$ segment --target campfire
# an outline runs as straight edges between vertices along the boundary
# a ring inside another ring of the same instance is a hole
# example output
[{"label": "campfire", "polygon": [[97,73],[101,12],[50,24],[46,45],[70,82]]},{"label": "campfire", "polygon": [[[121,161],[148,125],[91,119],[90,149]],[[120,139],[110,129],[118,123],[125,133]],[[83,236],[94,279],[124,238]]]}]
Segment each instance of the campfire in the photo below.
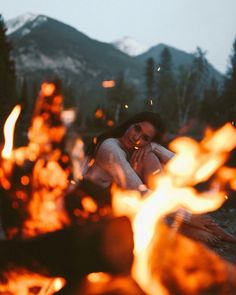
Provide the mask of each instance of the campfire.
[{"label": "campfire", "polygon": [[[155,190],[144,198],[136,191],[123,191],[113,185],[111,201],[99,187],[96,196],[86,194],[79,185],[73,185],[71,178],[73,173],[72,160],[66,149],[66,129],[61,118],[63,107],[63,98],[57,85],[53,83],[43,83],[37,100],[28,135],[29,141],[27,146],[13,149],[14,126],[20,113],[20,107],[16,106],[6,121],[4,129],[5,144],[1,151],[0,186],[2,201],[2,221],[6,239],[0,242],[0,294],[18,294],[22,295],[33,294],[47,295],[52,294],[164,294],[233,294],[236,287],[236,268],[205,246],[180,234],[178,230],[186,211],[194,213],[204,213],[218,209],[226,199],[226,186],[236,189],[236,169],[224,166],[230,153],[236,146],[236,129],[230,123],[215,132],[208,130],[201,143],[186,137],[175,139],[169,147],[177,154],[166,166],[162,175],[154,175],[150,179]],[[169,226],[162,221],[166,214],[179,210],[173,226]],[[203,191],[197,189],[198,184],[207,183]]]}]

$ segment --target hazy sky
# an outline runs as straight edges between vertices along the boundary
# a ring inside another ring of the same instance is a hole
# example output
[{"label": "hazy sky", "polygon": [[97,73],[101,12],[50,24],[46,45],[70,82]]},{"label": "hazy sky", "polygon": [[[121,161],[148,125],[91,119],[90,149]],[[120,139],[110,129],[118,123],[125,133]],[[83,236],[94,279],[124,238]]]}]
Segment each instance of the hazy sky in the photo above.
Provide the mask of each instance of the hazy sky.
[{"label": "hazy sky", "polygon": [[70,25],[89,36],[100,41],[111,42],[126,36],[130,36],[142,44],[149,46],[157,45],[159,43],[163,43],[192,53],[198,45],[205,51],[207,51],[207,58],[219,71],[225,72],[228,65],[234,39],[236,36],[236,0],[68,0],[64,1],[54,0],[6,0],[1,6],[1,12],[5,20],[12,18],[24,13],[29,12],[47,15]]}]

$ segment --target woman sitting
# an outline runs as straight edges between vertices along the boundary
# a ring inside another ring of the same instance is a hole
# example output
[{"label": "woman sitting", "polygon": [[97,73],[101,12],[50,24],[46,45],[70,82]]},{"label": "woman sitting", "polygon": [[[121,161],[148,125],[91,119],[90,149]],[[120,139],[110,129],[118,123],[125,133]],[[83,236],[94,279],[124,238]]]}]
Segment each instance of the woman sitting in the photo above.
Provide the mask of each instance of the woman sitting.
[{"label": "woman sitting", "polygon": [[[148,180],[151,175],[161,172],[166,162],[174,156],[174,153],[162,146],[160,143],[165,130],[163,122],[158,114],[150,112],[142,112],[134,116],[119,126],[99,136],[96,144],[89,147],[88,154],[90,162],[84,175],[85,184],[82,185],[85,189],[87,180],[107,190],[108,191],[113,182],[123,189],[132,189],[139,190],[143,195],[152,189]],[[218,226],[210,217],[206,215],[196,214],[192,215],[191,213],[184,211],[184,222],[182,228],[185,234],[202,241],[212,243],[219,239],[235,243],[236,238],[231,235]],[[165,221],[171,223],[179,212],[170,215]],[[89,188],[89,183],[86,187]],[[183,215],[183,210],[180,214]]]},{"label": "woman sitting", "polygon": [[84,179],[88,179],[104,188],[108,188],[112,183],[116,183],[120,187],[126,189],[134,189],[144,192],[148,190],[148,177],[154,173],[162,172],[162,165],[166,163],[174,154],[159,144],[164,132],[164,125],[159,115],[151,112],[143,112],[136,115],[121,125],[105,133],[98,137],[96,145],[91,146],[88,151],[89,158],[94,160],[93,166],[89,167],[84,175]]}]

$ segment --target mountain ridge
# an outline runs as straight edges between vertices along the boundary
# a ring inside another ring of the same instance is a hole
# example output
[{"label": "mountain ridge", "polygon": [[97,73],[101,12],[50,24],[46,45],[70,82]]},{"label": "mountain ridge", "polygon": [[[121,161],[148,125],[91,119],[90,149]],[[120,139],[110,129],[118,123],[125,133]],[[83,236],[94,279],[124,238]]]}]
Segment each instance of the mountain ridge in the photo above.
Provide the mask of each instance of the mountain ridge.
[{"label": "mountain ridge", "polygon": [[[46,79],[51,79],[56,77],[62,80],[64,84],[69,87],[74,91],[78,101],[83,104],[82,100],[90,101],[90,105],[98,103],[103,104],[106,100],[105,90],[100,86],[103,80],[115,79],[121,71],[123,72],[126,80],[137,88],[140,100],[144,98],[145,88],[145,78],[144,76],[146,59],[152,54],[157,63],[160,56],[160,47],[164,48],[165,44],[159,44],[151,48],[147,51],[135,57],[131,57],[116,48],[111,44],[93,39],[73,27],[55,19],[42,15],[33,16],[29,14],[29,19],[15,30],[7,36],[13,45],[12,55],[16,63],[16,67],[17,75],[22,82],[24,76],[30,84],[37,80],[39,84]],[[173,52],[174,62],[178,64],[175,55],[176,51],[190,60],[194,56],[169,46],[167,47]]]}]

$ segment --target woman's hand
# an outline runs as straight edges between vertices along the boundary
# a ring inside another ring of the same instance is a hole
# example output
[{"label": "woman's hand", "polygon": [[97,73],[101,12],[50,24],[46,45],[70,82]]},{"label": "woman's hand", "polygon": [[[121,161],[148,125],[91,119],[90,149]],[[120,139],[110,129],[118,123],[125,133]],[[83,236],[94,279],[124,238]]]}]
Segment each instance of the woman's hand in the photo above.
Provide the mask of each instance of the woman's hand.
[{"label": "woman's hand", "polygon": [[140,148],[135,149],[135,150],[132,155],[130,160],[130,164],[131,166],[139,176],[141,176],[143,171],[144,163],[146,157],[148,153],[152,151],[152,147],[151,144],[149,144],[145,146]]},{"label": "woman's hand", "polygon": [[149,144],[145,146],[140,148],[136,148],[131,157],[131,163],[140,162],[142,162],[145,158],[147,154],[148,153],[153,150],[152,149],[151,144]]},{"label": "woman's hand", "polygon": [[131,166],[140,177],[142,174],[143,163],[147,153],[151,151],[151,145],[148,145],[143,147],[135,149],[131,157],[130,162],[130,163]]}]

